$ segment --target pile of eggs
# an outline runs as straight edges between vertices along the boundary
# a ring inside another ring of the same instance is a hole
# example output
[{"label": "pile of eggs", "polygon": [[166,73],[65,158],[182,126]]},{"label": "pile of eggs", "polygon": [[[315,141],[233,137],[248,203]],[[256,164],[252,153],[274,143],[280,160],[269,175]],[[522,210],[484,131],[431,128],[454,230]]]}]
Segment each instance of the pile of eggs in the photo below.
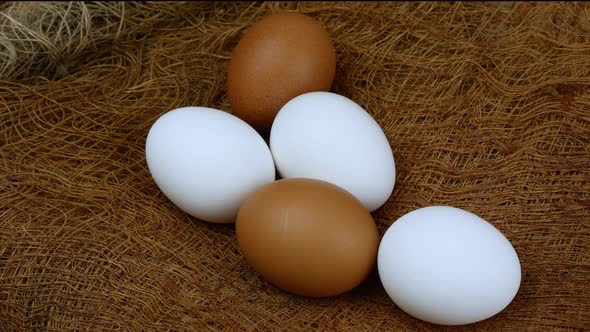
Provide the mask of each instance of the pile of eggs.
[{"label": "pile of eggs", "polygon": [[[228,96],[233,114],[206,107],[186,107],[173,110],[161,116],[151,127],[146,140],[146,162],[155,182],[168,199],[185,212],[201,220],[216,223],[235,223],[237,240],[241,251],[253,269],[269,282],[282,289],[301,296],[322,297],[339,295],[358,286],[376,266],[383,286],[395,304],[410,315],[432,323],[452,325],[473,323],[495,315],[506,307],[517,293],[521,278],[520,260],[510,242],[491,224],[471,213],[457,208],[441,206],[426,207],[408,213],[392,224],[381,239],[371,214],[390,198],[395,184],[395,161],[389,141],[378,124],[361,106],[346,97],[330,92],[336,69],[336,53],[329,34],[318,22],[303,14],[282,13],[265,17],[246,32],[233,52],[228,71]],[[282,179],[276,180],[277,170]],[[268,134],[268,143],[262,138]]]}]

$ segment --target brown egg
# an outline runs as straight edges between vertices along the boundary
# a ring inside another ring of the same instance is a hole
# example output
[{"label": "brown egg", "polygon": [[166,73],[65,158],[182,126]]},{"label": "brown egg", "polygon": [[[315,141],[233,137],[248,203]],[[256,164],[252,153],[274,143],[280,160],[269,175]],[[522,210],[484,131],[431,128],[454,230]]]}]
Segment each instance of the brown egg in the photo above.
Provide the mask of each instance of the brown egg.
[{"label": "brown egg", "polygon": [[233,51],[228,70],[228,97],[233,113],[260,131],[268,131],[279,109],[291,99],[303,93],[315,91],[329,91],[335,75],[336,61],[335,50],[329,34],[317,21],[303,14],[297,13],[281,13],[265,17],[247,30]]},{"label": "brown egg", "polygon": [[322,297],[338,295],[354,288],[364,280],[374,267],[379,243],[379,236],[377,228],[370,214],[356,198],[340,187],[323,181],[311,179],[283,179],[259,188],[242,205],[237,215],[236,226],[237,239],[242,253],[257,272],[271,283],[287,291],[300,295],[311,297]]}]

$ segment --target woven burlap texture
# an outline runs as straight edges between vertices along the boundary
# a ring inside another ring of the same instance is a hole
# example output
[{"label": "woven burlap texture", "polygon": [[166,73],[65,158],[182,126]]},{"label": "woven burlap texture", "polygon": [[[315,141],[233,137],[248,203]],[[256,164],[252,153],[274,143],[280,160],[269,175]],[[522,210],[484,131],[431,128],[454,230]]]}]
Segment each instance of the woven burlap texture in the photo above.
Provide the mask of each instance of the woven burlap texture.
[{"label": "woven burlap texture", "polygon": [[[412,3],[394,2],[362,3],[186,3],[7,2],[0,5],[0,331],[118,330],[123,331],[168,330],[287,331],[314,330],[339,331],[566,331],[590,329],[590,5],[586,3]],[[246,29],[263,16],[280,11],[300,11],[320,21],[332,36],[337,50],[337,72],[333,90],[361,104],[384,129],[396,157],[397,181],[389,202],[373,214],[381,234],[400,216],[416,208],[432,205],[452,205],[478,214],[503,232],[514,246],[522,262],[522,288],[507,309],[489,320],[459,328],[441,327],[420,321],[400,311],[387,296],[375,272],[357,289],[334,298],[310,299],[291,295],[268,284],[253,271],[239,251],[233,225],[211,225],[180,212],[159,190],[147,170],[143,148],[149,128],[161,114],[181,106],[208,106],[231,112],[226,96],[226,71],[231,52]]]}]

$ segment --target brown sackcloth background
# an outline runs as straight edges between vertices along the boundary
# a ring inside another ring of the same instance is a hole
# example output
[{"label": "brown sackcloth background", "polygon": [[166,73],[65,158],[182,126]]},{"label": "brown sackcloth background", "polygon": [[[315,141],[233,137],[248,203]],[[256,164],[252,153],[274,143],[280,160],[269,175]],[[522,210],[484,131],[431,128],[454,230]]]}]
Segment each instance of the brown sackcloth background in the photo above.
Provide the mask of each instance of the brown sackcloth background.
[{"label": "brown sackcloth background", "polygon": [[[335,331],[569,331],[590,329],[590,5],[586,3],[351,3],[27,3],[3,2],[0,10],[0,331],[120,330]],[[226,68],[232,50],[247,27],[265,15],[282,10],[298,10],[320,21],[332,35],[338,54],[338,68],[333,90],[359,103],[379,122],[391,143],[397,163],[397,182],[393,196],[374,215],[381,234],[401,215],[425,205],[450,205],[472,211],[495,225],[513,244],[521,259],[523,280],[516,298],[504,312],[483,322],[455,329],[424,323],[405,314],[386,296],[375,271],[359,288],[335,298],[311,299],[294,296],[276,289],[257,276],[238,251],[233,225],[211,225],[188,217],[167,200],[150,177],[144,158],[145,138],[152,123],[162,114],[179,106],[198,105],[230,111],[225,92]]]}]

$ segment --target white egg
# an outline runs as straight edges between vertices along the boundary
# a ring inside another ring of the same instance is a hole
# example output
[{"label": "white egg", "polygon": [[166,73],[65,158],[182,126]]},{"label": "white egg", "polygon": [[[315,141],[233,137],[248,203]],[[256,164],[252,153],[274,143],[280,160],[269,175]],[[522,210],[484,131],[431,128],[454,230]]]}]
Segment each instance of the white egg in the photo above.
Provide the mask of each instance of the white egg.
[{"label": "white egg", "polygon": [[521,270],[518,257],[513,247],[503,234],[492,225],[474,214],[457,208],[441,206],[433,206],[415,210],[401,217],[387,230],[380,244],[378,255],[378,272],[384,288],[395,304],[407,313],[419,319],[433,323],[447,325],[459,325],[473,323],[490,317],[502,311],[514,298],[519,288],[521,280]]},{"label": "white egg", "polygon": [[311,92],[296,97],[283,106],[277,115],[271,128],[270,145],[277,169],[283,178],[313,178],[333,183],[352,193],[370,211],[374,211],[385,203],[392,193],[395,182],[395,166],[393,154],[387,138],[375,120],[357,104],[344,96],[328,92]]},{"label": "white egg", "polygon": [[228,113],[206,107],[184,107],[165,113],[153,124],[148,134],[146,144],[146,157],[148,168],[158,186],[167,197],[182,210],[195,217],[205,221],[219,223],[230,223],[235,221],[235,217],[242,202],[257,188],[275,180],[275,169],[271,153],[263,138],[251,127],[240,119]]}]

